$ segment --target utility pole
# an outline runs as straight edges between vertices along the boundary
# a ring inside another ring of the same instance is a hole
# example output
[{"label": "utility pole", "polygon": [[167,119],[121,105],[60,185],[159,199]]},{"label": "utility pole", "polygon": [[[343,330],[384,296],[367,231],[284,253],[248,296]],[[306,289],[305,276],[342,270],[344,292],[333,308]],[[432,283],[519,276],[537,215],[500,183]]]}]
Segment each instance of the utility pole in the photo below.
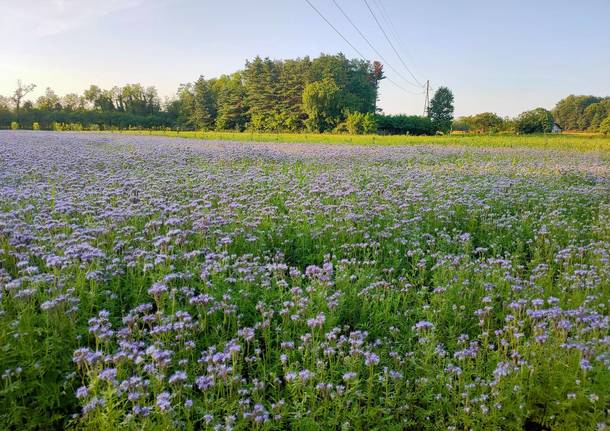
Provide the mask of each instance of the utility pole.
[{"label": "utility pole", "polygon": [[429,115],[429,111],[430,105],[429,107],[430,102],[429,97],[429,80],[427,80],[426,83],[425,98],[424,111],[423,113],[424,117],[428,117]]}]

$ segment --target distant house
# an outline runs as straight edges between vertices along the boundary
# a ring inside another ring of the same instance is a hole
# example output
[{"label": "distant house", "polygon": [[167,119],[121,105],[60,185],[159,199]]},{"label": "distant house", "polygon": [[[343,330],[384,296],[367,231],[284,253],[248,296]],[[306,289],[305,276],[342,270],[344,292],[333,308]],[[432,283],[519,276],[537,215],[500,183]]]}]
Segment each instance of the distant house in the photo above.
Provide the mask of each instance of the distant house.
[{"label": "distant house", "polygon": [[561,126],[555,122],[553,122],[552,129],[551,128],[551,133],[556,134],[558,134],[562,132],[563,130]]}]

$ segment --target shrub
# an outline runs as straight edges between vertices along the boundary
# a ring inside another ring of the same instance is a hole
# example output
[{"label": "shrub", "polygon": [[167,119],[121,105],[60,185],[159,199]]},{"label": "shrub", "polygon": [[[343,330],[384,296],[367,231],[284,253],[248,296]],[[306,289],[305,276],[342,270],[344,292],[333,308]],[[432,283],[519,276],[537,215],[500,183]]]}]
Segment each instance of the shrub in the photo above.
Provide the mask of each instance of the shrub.
[{"label": "shrub", "polygon": [[35,130],[40,130],[40,124],[38,122],[34,122],[32,125],[32,129]]},{"label": "shrub", "polygon": [[362,119],[361,118],[363,114],[359,112],[348,113],[345,123],[346,130],[351,134],[359,134],[359,129],[360,131]]},{"label": "shrub", "polygon": [[376,119],[374,115],[370,113],[366,113],[364,117],[362,126],[364,134],[372,134],[377,132],[377,123]]},{"label": "shrub", "polygon": [[600,125],[599,130],[602,133],[606,134],[610,134],[610,114],[605,120],[604,119]]},{"label": "shrub", "polygon": [[345,134],[349,133],[348,127],[346,122],[341,122],[343,123],[339,123],[333,130],[333,133],[340,134]]},{"label": "shrub", "polygon": [[468,122],[467,117],[462,117],[453,121],[452,126],[452,131],[465,132],[471,131],[470,130],[469,121]]},{"label": "shrub", "polygon": [[64,125],[64,130],[71,131],[83,131],[83,128],[82,124],[78,123],[71,123]]},{"label": "shrub", "polygon": [[12,130],[16,130],[19,129],[19,125],[16,121],[12,121],[11,124],[11,128]]},{"label": "shrub", "polygon": [[377,128],[380,133],[385,134],[395,134],[426,135],[434,135],[435,129],[430,118],[418,116],[396,115],[377,115],[376,118]]},{"label": "shrub", "polygon": [[[348,114],[344,124],[345,129],[351,134],[371,134],[377,132],[377,123],[374,115],[370,113],[353,112]],[[336,130],[340,128],[338,127]]]}]

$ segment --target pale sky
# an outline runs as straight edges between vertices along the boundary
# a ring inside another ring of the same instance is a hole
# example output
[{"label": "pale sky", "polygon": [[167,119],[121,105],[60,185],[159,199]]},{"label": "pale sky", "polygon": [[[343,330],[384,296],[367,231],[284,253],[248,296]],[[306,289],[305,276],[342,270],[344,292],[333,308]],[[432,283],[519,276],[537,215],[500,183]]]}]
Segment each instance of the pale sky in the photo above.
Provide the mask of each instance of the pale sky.
[{"label": "pale sky", "polygon": [[[179,84],[194,81],[200,74],[209,78],[241,69],[246,61],[257,55],[278,59],[342,52],[349,57],[358,57],[357,53],[328,26],[309,6],[305,0],[109,0],[0,0],[0,95],[10,95],[18,78],[38,85],[33,100],[49,85],[59,94],[81,92],[93,83],[105,88],[137,82],[156,86],[161,96],[173,96]],[[367,0],[401,57],[420,82],[430,79],[433,89],[444,84],[454,91],[457,116],[487,111],[510,116],[538,106],[552,108],[559,99],[570,94],[610,95],[610,0],[442,0],[416,1],[406,0]],[[398,73],[385,64],[386,76],[410,91],[421,91],[402,80],[411,77],[382,34],[363,0],[335,0]],[[420,114],[423,110],[424,96],[406,93],[386,80],[382,82],[379,106],[389,113]],[[346,20],[331,0],[310,0],[345,37],[370,60],[380,59]]]}]

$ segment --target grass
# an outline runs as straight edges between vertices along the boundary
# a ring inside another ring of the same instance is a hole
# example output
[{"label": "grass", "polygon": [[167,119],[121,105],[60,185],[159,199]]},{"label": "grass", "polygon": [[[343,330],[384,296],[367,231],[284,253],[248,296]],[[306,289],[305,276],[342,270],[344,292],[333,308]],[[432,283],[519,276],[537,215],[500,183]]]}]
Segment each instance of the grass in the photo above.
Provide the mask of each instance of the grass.
[{"label": "grass", "polygon": [[499,150],[466,145],[346,147],[268,143],[250,145],[103,134],[1,132],[0,145],[0,429],[157,430],[288,430],[467,430],[604,430],[609,426],[610,386],[608,336],[610,329],[610,162],[601,152],[530,148],[530,144]]},{"label": "grass", "polygon": [[479,135],[457,134],[437,136],[370,135],[326,134],[298,133],[276,133],[196,131],[165,131],[125,130],[112,133],[190,138],[208,140],[217,140],[259,142],[330,144],[375,145],[415,145],[419,144],[442,145],[460,145],[472,147],[509,148],[525,147],[583,151],[610,151],[610,136],[578,133],[569,134],[523,135]]}]

